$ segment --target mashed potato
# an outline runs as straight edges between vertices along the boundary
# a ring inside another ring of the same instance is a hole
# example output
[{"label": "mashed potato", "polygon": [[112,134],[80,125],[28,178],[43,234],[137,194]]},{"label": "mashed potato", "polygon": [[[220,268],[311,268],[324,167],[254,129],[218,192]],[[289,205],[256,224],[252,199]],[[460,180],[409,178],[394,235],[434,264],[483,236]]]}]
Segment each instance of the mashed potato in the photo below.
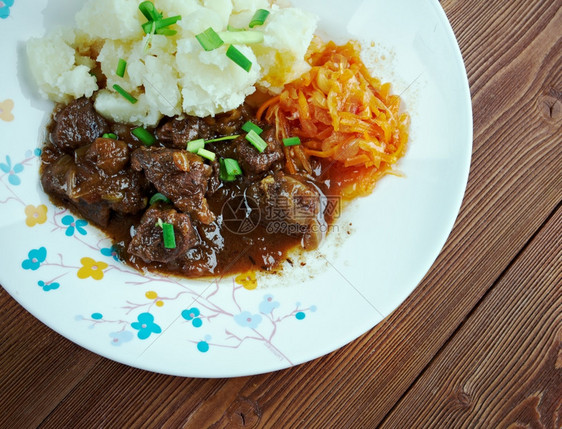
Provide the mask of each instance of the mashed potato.
[{"label": "mashed potato", "polygon": [[251,48],[247,46],[238,46],[239,50],[254,64],[248,73],[232,61],[226,55],[226,49],[225,45],[211,52],[205,52],[195,39],[184,39],[178,43],[178,51],[176,55],[177,66],[181,76],[180,83],[182,87],[183,107],[184,112],[198,116],[206,116],[236,108],[244,102],[245,97],[255,91],[254,85],[259,79],[261,69]]},{"label": "mashed potato", "polygon": [[[141,0],[89,0],[77,15],[75,29],[60,29],[43,38],[29,40],[27,50],[32,72],[43,96],[57,102],[67,102],[74,98],[96,94],[95,108],[104,116],[115,121],[147,126],[155,126],[163,116],[186,114],[201,116],[213,115],[236,108],[259,86],[273,93],[279,92],[284,84],[295,79],[309,68],[304,57],[316,27],[316,18],[296,8],[281,8],[264,0],[154,0],[155,7],[166,17],[181,15],[182,19],[172,28],[178,32],[175,36],[145,35],[141,25],[147,20],[137,8]],[[261,8],[270,10],[270,14],[264,25],[253,29],[264,32],[264,43],[236,46],[253,64],[248,73],[225,56],[227,46],[208,52],[204,50],[194,36],[210,27],[218,32],[226,31],[228,25],[246,28],[255,11]],[[114,83],[119,85],[137,98],[138,102],[133,105],[112,89]],[[90,73],[98,65],[106,81],[105,89],[99,90],[96,78]],[[115,72],[119,58],[128,61],[124,78],[116,76]]]},{"label": "mashed potato", "polygon": [[[264,42],[253,46],[257,59],[263,70],[259,83],[264,87],[275,93],[280,93],[284,84],[294,80],[309,70],[310,66],[304,59],[306,53],[315,31],[316,23],[310,16],[295,8],[280,9],[274,6],[266,24],[264,28]],[[305,45],[302,41],[307,41]]]},{"label": "mashed potato", "polygon": [[98,88],[96,78],[90,74],[90,69],[76,53],[74,46],[75,38],[74,31],[66,29],[58,29],[45,38],[39,39],[33,39],[28,42],[27,50],[30,67],[41,94],[45,97],[57,102],[68,102],[73,98],[84,96],[90,97]]}]

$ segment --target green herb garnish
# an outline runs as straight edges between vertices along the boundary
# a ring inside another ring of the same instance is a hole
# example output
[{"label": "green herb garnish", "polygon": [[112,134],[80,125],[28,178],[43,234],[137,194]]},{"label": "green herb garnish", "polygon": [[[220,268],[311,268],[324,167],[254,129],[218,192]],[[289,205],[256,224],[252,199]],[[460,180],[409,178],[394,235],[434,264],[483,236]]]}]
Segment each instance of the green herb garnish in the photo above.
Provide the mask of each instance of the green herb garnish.
[{"label": "green herb garnish", "polygon": [[143,128],[141,127],[140,127],[133,129],[132,134],[140,140],[144,145],[149,146],[150,146],[156,142],[156,138],[150,132]]},{"label": "green herb garnish", "polygon": [[113,87],[115,90],[117,92],[126,99],[132,104],[138,103],[137,102],[138,100],[133,96],[125,90],[119,85],[118,84],[114,84]]},{"label": "green herb garnish", "polygon": [[261,153],[268,147],[267,143],[253,130],[252,130],[246,135],[246,139]]}]

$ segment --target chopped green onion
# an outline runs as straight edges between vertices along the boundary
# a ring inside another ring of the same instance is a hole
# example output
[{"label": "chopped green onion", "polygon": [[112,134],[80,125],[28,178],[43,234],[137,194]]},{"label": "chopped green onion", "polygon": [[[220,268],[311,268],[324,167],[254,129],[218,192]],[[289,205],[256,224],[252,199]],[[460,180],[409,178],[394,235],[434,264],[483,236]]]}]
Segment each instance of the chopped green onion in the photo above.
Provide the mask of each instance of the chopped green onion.
[{"label": "chopped green onion", "polygon": [[156,31],[156,26],[158,21],[147,21],[146,23],[142,24],[143,32],[144,30],[145,34],[154,34]]},{"label": "chopped green onion", "polygon": [[210,51],[214,50],[218,48],[224,44],[223,40],[220,37],[210,26],[204,32],[200,33],[195,36],[205,51]]},{"label": "chopped green onion", "polygon": [[157,11],[154,5],[151,1],[144,1],[139,5],[139,9],[146,18],[147,20],[152,21],[156,21],[162,18],[162,14]]},{"label": "chopped green onion", "polygon": [[166,36],[172,36],[178,33],[176,32],[178,31],[167,28],[163,28],[156,30],[156,34],[158,34]]},{"label": "chopped green onion", "polygon": [[250,121],[248,121],[242,126],[242,130],[246,132],[251,132],[249,131],[254,130],[259,136],[263,131],[263,129],[258,126]]},{"label": "chopped green onion", "polygon": [[[162,13],[158,12],[152,2],[148,1],[144,1],[138,7],[148,21],[142,25],[143,31],[147,34],[159,34],[167,36],[172,36],[178,33],[177,31],[167,28],[168,27],[177,23],[177,21],[182,20],[181,15],[177,15],[172,17],[164,18],[163,17]],[[145,46],[145,50],[146,52],[150,40],[150,37]]]},{"label": "chopped green onion", "polygon": [[236,159],[229,158],[225,158],[224,161],[225,168],[227,175],[232,176],[237,176],[242,175],[242,171],[240,166]]},{"label": "chopped green onion", "polygon": [[120,77],[124,77],[125,72],[127,64],[128,63],[124,60],[120,58],[118,62],[118,63],[116,71],[116,75]]},{"label": "chopped green onion", "polygon": [[289,137],[291,138],[287,138],[283,139],[283,142],[284,146],[288,147],[289,146],[296,146],[301,144],[300,138],[298,137]]},{"label": "chopped green onion", "polygon": [[268,10],[262,9],[258,9],[253,16],[249,24],[249,27],[252,28],[256,26],[260,26],[264,24],[266,20],[270,13]]},{"label": "chopped green onion", "polygon": [[159,218],[155,226],[162,228],[163,232],[164,247],[168,249],[172,249],[176,248],[176,244],[175,237],[174,228],[172,224],[163,222],[162,219]]},{"label": "chopped green onion", "polygon": [[149,201],[149,205],[152,205],[158,202],[162,202],[169,203],[170,201],[166,196],[161,193],[157,193],[153,195]]},{"label": "chopped green onion", "polygon": [[222,181],[227,182],[232,182],[236,180],[236,176],[232,175],[229,175],[226,170],[226,167],[225,160],[221,158],[219,161],[220,167],[219,172],[219,176]]},{"label": "chopped green onion", "polygon": [[239,135],[232,135],[230,136],[226,136],[209,140],[205,141],[205,143],[212,143],[230,140],[233,140],[241,136]]},{"label": "chopped green onion", "polygon": [[244,28],[237,28],[230,25],[227,25],[227,31],[234,32],[246,31],[245,30]]},{"label": "chopped green onion", "polygon": [[155,33],[155,24],[152,20],[152,25],[150,33],[148,33],[148,36],[143,50],[146,55],[150,49],[150,47],[152,43],[153,36]]},{"label": "chopped green onion", "polygon": [[174,229],[173,225],[169,223],[162,223],[163,234],[164,246],[167,249],[172,249],[176,248],[176,243]]},{"label": "chopped green onion", "polygon": [[247,72],[249,72],[252,66],[252,62],[241,52],[237,48],[232,45],[230,45],[226,53],[227,57],[229,58]]},{"label": "chopped green onion", "polygon": [[150,34],[155,32],[156,28],[156,21],[147,21],[146,23],[142,24],[143,32],[144,30],[145,34]]},{"label": "chopped green onion", "polygon": [[161,20],[156,21],[156,26],[157,30],[160,28],[164,28],[177,23],[177,21],[181,20],[182,19],[181,15],[178,15],[170,17],[159,19]]},{"label": "chopped green onion", "polygon": [[210,151],[203,148],[197,151],[197,155],[201,156],[202,157],[211,161],[215,161],[216,157],[216,155],[215,153]]},{"label": "chopped green onion", "polygon": [[162,30],[169,26],[174,25],[177,21],[181,20],[181,15],[176,16],[170,17],[152,21],[149,21],[141,25],[145,33],[150,34],[153,30],[157,34],[161,34]]},{"label": "chopped green onion", "polygon": [[203,149],[205,144],[205,140],[203,139],[199,139],[188,142],[187,147],[188,152],[196,153],[201,149]]},{"label": "chopped green onion", "polygon": [[268,147],[267,143],[253,130],[252,130],[246,135],[246,139],[261,153]]},{"label": "chopped green onion", "polygon": [[155,143],[156,139],[150,132],[145,129],[141,127],[137,127],[139,128],[135,128],[132,132],[133,135],[138,138],[141,142],[147,146],[149,146]]},{"label": "chopped green onion", "polygon": [[112,86],[118,93],[126,99],[132,104],[135,104],[138,100],[133,96],[126,91],[120,86],[116,84]]},{"label": "chopped green onion", "polygon": [[[188,142],[187,149],[189,152],[196,153],[201,149],[204,149],[204,145],[207,143],[212,143],[224,141],[233,140],[241,136],[239,135],[233,135],[229,136],[226,136],[205,141],[204,139],[199,139]],[[205,151],[208,152],[210,151]]]},{"label": "chopped green onion", "polygon": [[118,139],[117,135],[113,133],[106,133],[102,135],[102,138],[104,138],[116,140]]},{"label": "chopped green onion", "polygon": [[218,33],[219,37],[222,39],[225,44],[249,44],[260,43],[264,41],[264,33],[259,31],[245,31],[231,32],[227,31]]}]

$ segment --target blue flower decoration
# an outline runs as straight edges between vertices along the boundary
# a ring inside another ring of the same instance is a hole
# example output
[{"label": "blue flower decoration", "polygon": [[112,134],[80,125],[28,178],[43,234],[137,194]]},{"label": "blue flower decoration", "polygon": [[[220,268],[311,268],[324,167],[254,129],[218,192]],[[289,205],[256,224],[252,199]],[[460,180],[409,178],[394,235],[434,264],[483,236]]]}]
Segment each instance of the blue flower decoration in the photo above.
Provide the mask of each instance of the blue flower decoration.
[{"label": "blue flower decoration", "polygon": [[188,321],[191,321],[193,326],[197,328],[201,327],[203,323],[202,319],[198,316],[200,316],[200,311],[199,309],[194,307],[186,310],[183,310],[181,314],[184,319]]},{"label": "blue flower decoration", "polygon": [[[24,168],[22,164],[16,164],[12,166],[11,159],[9,156],[6,156],[6,163],[0,163],[0,170],[9,175],[8,178],[9,183],[16,186],[21,184],[21,179],[16,175],[22,172]],[[0,8],[0,14],[2,9]]]},{"label": "blue flower decoration", "polygon": [[273,295],[269,294],[268,294],[266,295],[265,295],[263,300],[260,304],[259,307],[259,311],[264,314],[268,314],[272,312],[272,311],[280,306],[279,302],[273,300]]},{"label": "blue flower decoration", "polygon": [[306,316],[306,314],[305,313],[301,311],[302,312],[297,312],[295,315],[296,319],[299,320],[304,320]]},{"label": "blue flower decoration", "polygon": [[236,323],[243,327],[248,327],[252,329],[256,329],[261,322],[263,318],[258,314],[252,314],[247,311],[245,311],[233,317]]},{"label": "blue flower decoration", "polygon": [[143,340],[149,338],[152,333],[157,334],[161,333],[162,331],[161,327],[154,322],[154,316],[147,312],[139,314],[138,318],[138,322],[131,323],[131,327],[139,331],[137,335],[139,339]]},{"label": "blue flower decoration", "polygon": [[14,0],[0,0],[0,18],[2,19],[6,19],[10,14],[10,7],[14,5]]},{"label": "blue flower decoration", "polygon": [[122,345],[122,344],[130,341],[134,338],[134,334],[132,332],[128,331],[120,331],[118,332],[113,332],[109,334],[110,338],[112,338],[111,343],[112,345],[117,347]]},{"label": "blue flower decoration", "polygon": [[45,246],[40,248],[31,250],[28,254],[28,259],[24,260],[21,265],[23,269],[35,271],[39,269],[40,265],[46,260],[47,252]]},{"label": "blue flower decoration", "polygon": [[115,261],[119,261],[119,259],[116,247],[114,246],[112,246],[108,248],[104,248],[100,249],[101,254],[105,256],[112,257]]},{"label": "blue flower decoration", "polygon": [[83,228],[89,223],[85,220],[79,219],[75,220],[73,216],[69,215],[65,215],[61,220],[61,224],[68,226],[65,233],[66,236],[70,237],[74,235],[75,231],[82,235],[86,235],[87,231]]},{"label": "blue flower decoration", "polygon": [[209,351],[209,344],[205,341],[199,341],[201,342],[197,343],[197,348],[201,353],[205,353]]},{"label": "blue flower decoration", "polygon": [[57,282],[46,283],[43,281],[39,281],[38,284],[45,292],[58,289],[60,286],[61,285]]}]

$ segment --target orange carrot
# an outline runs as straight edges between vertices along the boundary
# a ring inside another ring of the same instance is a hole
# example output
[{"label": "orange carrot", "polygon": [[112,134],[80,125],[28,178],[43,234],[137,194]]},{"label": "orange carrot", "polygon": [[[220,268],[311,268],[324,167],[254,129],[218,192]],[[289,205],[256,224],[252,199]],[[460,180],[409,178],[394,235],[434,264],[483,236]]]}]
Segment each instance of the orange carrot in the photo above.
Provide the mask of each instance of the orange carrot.
[{"label": "orange carrot", "polygon": [[350,195],[360,195],[371,189],[377,179],[387,172],[404,153],[408,138],[409,116],[400,111],[400,96],[390,94],[390,85],[372,77],[360,57],[360,45],[355,41],[338,47],[334,42],[323,44],[314,41],[306,57],[312,68],[300,78],[286,85],[281,94],[265,102],[257,111],[257,118],[276,124],[278,137],[300,136],[302,143],[298,151],[285,148],[286,168],[289,173],[310,172],[311,165],[307,158],[313,157],[337,164],[339,173],[346,177],[345,182]]}]

